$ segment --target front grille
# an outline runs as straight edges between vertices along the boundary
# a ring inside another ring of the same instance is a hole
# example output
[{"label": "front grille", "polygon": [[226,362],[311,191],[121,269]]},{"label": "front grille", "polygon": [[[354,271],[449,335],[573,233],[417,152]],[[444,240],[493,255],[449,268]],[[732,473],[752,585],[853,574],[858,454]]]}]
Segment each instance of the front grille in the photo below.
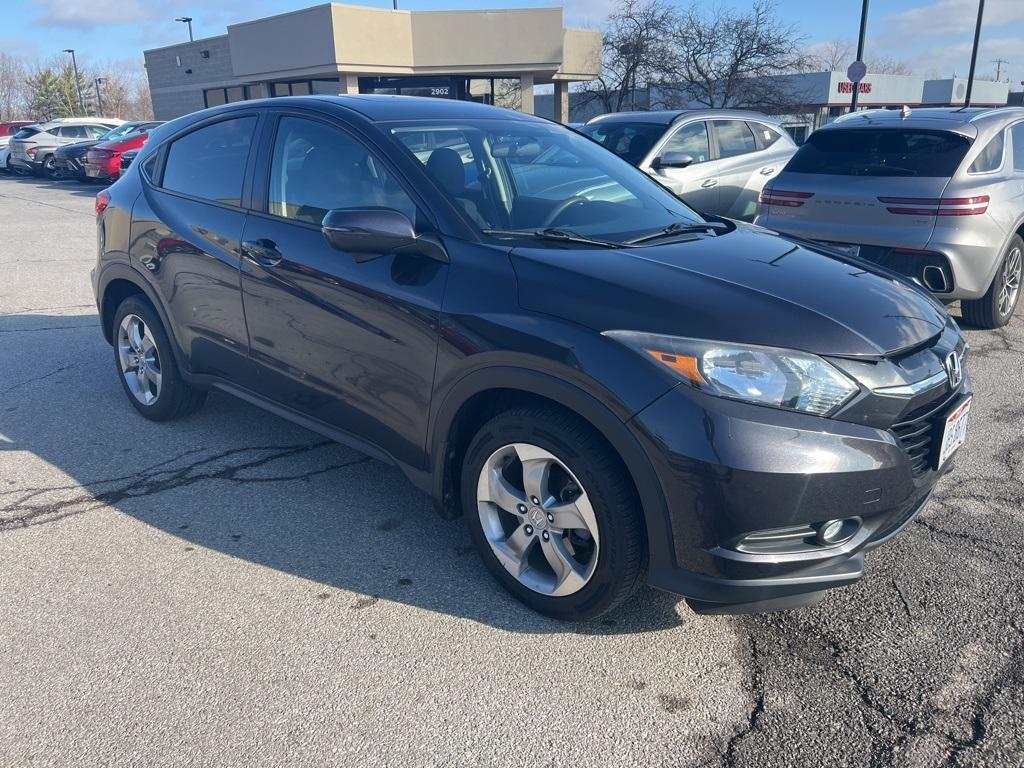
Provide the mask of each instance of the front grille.
[{"label": "front grille", "polygon": [[908,414],[904,420],[893,425],[892,430],[910,462],[914,477],[918,477],[928,471],[932,464],[932,458],[938,450],[937,441],[941,439],[941,418],[945,411],[961,395],[958,389]]}]

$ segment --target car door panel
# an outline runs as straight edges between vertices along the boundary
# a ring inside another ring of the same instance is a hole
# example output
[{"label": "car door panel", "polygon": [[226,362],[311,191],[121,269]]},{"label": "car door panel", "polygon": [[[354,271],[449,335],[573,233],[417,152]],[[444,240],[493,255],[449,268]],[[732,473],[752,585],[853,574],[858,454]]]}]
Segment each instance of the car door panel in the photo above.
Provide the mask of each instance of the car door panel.
[{"label": "car door panel", "polygon": [[[268,212],[278,205],[277,213],[252,213],[245,224],[242,287],[252,357],[259,371],[259,390],[281,404],[373,444],[397,460],[413,465],[422,465],[436,354],[440,311],[448,267],[427,257],[390,254],[363,261],[329,246],[315,222],[322,209],[306,221],[286,217],[303,214],[302,197],[290,198],[279,206],[274,200],[276,181],[284,173],[270,172]],[[323,139],[324,124],[294,116],[283,117],[301,123],[316,122],[312,145]],[[332,164],[320,158],[312,166],[328,176]],[[341,192],[329,205],[358,202]],[[333,134],[351,140],[334,126],[326,126]],[[307,178],[302,184],[317,185],[323,182]],[[284,167],[292,162],[281,155]]]},{"label": "car door panel", "polygon": [[756,212],[757,199],[760,191],[759,180],[759,169],[771,166],[770,162],[765,166],[765,155],[758,149],[754,135],[745,121],[733,119],[711,121],[715,134],[719,157],[719,202],[723,215],[733,218],[751,220]]},{"label": "car door panel", "polygon": [[[654,150],[643,168],[661,183],[678,195],[694,209],[714,214],[720,213],[720,165],[714,158],[706,121],[697,121],[682,124],[670,131]],[[695,157],[695,163],[685,168],[655,168],[654,160],[668,152],[681,152]],[[698,126],[703,126],[704,134],[702,140]]]}]

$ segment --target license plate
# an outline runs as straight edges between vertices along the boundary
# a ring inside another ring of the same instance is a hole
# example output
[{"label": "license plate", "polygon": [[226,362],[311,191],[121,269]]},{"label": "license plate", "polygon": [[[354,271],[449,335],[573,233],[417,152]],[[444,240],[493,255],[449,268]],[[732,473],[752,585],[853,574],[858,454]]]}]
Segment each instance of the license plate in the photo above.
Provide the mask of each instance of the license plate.
[{"label": "license plate", "polygon": [[968,429],[970,408],[973,400],[969,398],[964,401],[951,413],[947,417],[945,421],[938,463],[940,470],[947,461],[965,442]]},{"label": "license plate", "polygon": [[859,245],[843,243],[828,243],[829,246],[834,249],[855,257],[859,256],[860,247]]}]

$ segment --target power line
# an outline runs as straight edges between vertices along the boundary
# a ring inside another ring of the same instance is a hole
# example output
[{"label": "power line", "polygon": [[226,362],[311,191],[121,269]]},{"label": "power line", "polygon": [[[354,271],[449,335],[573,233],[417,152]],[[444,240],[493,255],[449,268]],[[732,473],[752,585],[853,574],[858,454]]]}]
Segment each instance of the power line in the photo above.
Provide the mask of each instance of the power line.
[{"label": "power line", "polygon": [[996,81],[1000,81],[1001,77],[1002,65],[1011,63],[1007,60],[999,58],[993,61],[992,63],[996,64],[997,68],[996,73]]}]

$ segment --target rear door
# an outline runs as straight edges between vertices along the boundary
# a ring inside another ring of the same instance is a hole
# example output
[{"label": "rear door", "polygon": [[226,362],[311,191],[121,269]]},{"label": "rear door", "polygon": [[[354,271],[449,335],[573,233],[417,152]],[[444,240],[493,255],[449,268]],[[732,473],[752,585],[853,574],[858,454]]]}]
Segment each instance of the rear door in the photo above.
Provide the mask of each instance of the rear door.
[{"label": "rear door", "polygon": [[132,210],[132,254],[134,266],[148,275],[162,297],[173,321],[171,331],[188,358],[191,371],[234,379],[242,378],[250,367],[240,285],[241,242],[249,194],[246,182],[259,115],[254,112],[223,114],[199,124],[170,140],[157,156],[157,161],[142,170],[153,183],[143,184],[143,192]]},{"label": "rear door", "polygon": [[[644,169],[696,210],[714,214],[721,213],[719,182],[719,164],[713,157],[711,140],[706,121],[698,120],[674,126],[656,149],[654,158]],[[694,158],[694,162],[685,168],[675,168],[659,167],[658,159],[670,152],[687,154]]]},{"label": "rear door", "polygon": [[759,206],[758,223],[785,232],[825,242],[884,246],[896,244],[908,248],[924,249],[931,236],[944,190],[971,147],[968,138],[946,131],[875,127],[822,130],[811,135],[779,175],[765,188],[764,203]]},{"label": "rear door", "polygon": [[737,119],[712,120],[718,153],[721,215],[741,219],[752,219],[755,214],[760,185],[753,184],[752,179],[763,166],[764,154],[760,151],[753,131],[746,121]]},{"label": "rear door", "polygon": [[448,266],[421,256],[386,254],[363,261],[329,246],[320,229],[324,215],[331,209],[385,207],[407,214],[421,232],[433,227],[391,165],[355,132],[312,113],[280,111],[269,126],[257,174],[260,200],[246,222],[243,243],[243,296],[252,357],[257,365],[258,391],[289,408],[330,425],[407,463],[420,465],[425,440],[436,353],[439,316]]}]

